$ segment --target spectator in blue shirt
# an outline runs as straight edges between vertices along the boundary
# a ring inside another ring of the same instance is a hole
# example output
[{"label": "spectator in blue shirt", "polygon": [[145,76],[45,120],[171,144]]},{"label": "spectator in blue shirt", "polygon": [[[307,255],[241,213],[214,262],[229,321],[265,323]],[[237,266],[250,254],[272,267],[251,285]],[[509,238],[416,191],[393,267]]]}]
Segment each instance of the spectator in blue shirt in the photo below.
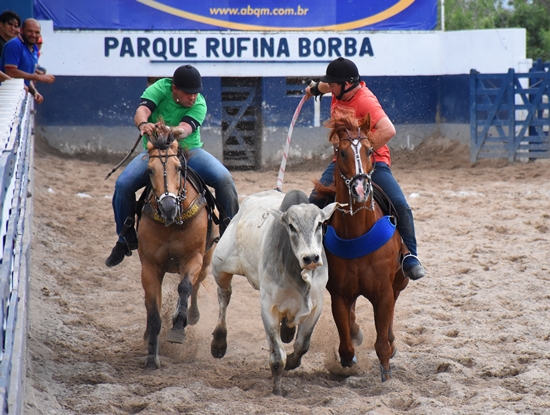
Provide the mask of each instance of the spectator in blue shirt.
[{"label": "spectator in blue shirt", "polygon": [[21,25],[21,20],[19,16],[14,12],[10,10],[6,10],[0,14],[0,56],[2,53],[3,48],[7,41],[11,40],[19,35],[19,28]]},{"label": "spectator in blue shirt", "polygon": [[21,34],[7,42],[0,57],[0,71],[5,72],[9,77],[24,79],[26,88],[33,96],[38,104],[43,103],[43,98],[36,88],[34,83],[38,81],[48,83],[53,83],[55,79],[54,75],[36,73],[36,69],[38,62],[38,48],[36,44],[41,35],[41,28],[39,22],[32,18],[29,18],[22,23]]}]

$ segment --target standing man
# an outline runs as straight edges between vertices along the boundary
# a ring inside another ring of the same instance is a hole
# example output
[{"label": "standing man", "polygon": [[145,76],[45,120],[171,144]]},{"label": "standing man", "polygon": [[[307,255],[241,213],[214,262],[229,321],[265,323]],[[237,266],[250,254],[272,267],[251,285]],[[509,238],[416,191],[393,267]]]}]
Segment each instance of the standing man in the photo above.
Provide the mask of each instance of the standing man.
[{"label": "standing man", "polygon": [[[134,117],[134,123],[142,136],[152,135],[155,130],[155,124],[162,118],[167,126],[179,128],[183,133],[177,136],[180,147],[187,149],[190,154],[188,165],[200,175],[207,185],[214,188],[216,197],[229,218],[233,218],[239,208],[236,188],[230,173],[220,161],[203,149],[203,143],[200,136],[200,127],[204,121],[207,111],[206,101],[200,93],[203,89],[201,76],[198,70],[189,64],[176,69],[172,78],[162,78],[145,89]],[[144,150],[131,161],[117,179],[112,202],[118,239],[105,263],[109,267],[115,266],[122,262],[125,256],[130,256],[133,250],[137,249],[138,243],[136,232],[133,223],[135,216],[135,193],[149,182],[147,173],[148,153]],[[148,140],[143,137],[144,149]]]},{"label": "standing man", "polygon": [[0,71],[4,72],[9,76],[13,78],[21,78],[25,80],[25,86],[32,95],[38,104],[43,103],[43,97],[37,90],[34,84],[37,81],[48,83],[53,83],[55,79],[54,75],[44,74],[39,74],[35,72],[38,64],[38,48],[36,44],[41,35],[41,28],[39,22],[32,18],[29,18],[23,22],[21,34],[7,42],[0,57]]},{"label": "standing man", "polygon": [[[376,167],[372,175],[372,180],[383,189],[396,209],[398,215],[397,228],[409,252],[402,260],[402,266],[405,276],[411,279],[416,280],[425,276],[426,272],[417,256],[417,246],[412,212],[399,185],[392,174],[390,150],[387,144],[394,136],[396,132],[394,125],[384,111],[375,95],[367,88],[365,82],[361,81],[357,66],[351,60],[340,57],[329,64],[326,70],[326,75],[321,77],[320,81],[307,87],[305,91],[307,99],[327,93],[332,93],[331,116],[340,108],[354,109],[357,118],[362,121],[369,113],[372,127],[371,143],[374,150],[374,159],[376,163]],[[319,180],[323,185],[328,186],[334,182],[334,158]],[[323,207],[328,201],[319,198],[313,191],[310,197],[310,202]]]},{"label": "standing man", "polygon": [[0,56],[1,56],[3,48],[7,41],[11,40],[19,35],[19,29],[21,25],[21,18],[14,12],[9,10],[1,13],[0,16]]}]

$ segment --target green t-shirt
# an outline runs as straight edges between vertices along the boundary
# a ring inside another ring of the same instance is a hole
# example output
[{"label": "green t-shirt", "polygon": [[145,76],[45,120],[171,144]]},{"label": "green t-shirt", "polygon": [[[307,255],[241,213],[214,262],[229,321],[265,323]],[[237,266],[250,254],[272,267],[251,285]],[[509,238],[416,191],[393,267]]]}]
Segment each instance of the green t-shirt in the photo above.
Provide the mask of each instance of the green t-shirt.
[{"label": "green t-shirt", "polygon": [[[183,107],[174,101],[172,95],[172,80],[169,78],[163,78],[154,83],[145,90],[141,98],[149,99],[156,104],[156,107],[147,121],[154,123],[158,122],[161,116],[167,126],[178,126],[184,116],[188,116],[192,118],[202,125],[206,116],[207,110],[206,101],[202,95],[198,94],[195,104],[190,108]],[[179,141],[179,145],[184,148],[192,149],[204,146],[200,136],[200,127],[199,127],[187,137]],[[147,144],[147,139],[144,135],[143,140],[144,149]]]}]

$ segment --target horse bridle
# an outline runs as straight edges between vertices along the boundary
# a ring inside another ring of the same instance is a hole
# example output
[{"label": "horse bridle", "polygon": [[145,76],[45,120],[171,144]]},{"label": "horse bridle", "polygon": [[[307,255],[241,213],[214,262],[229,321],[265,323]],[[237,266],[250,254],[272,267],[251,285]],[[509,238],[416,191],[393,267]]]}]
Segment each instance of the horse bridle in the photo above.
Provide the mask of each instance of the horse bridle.
[{"label": "horse bridle", "polygon": [[[166,154],[161,154],[162,150],[158,148],[154,148],[153,150],[157,150],[159,154],[155,155],[149,154],[149,158],[158,158],[163,166],[164,192],[159,198],[153,190],[153,194],[155,198],[157,214],[162,217],[162,214],[160,210],[161,201],[168,197],[174,198],[176,202],[178,213],[175,217],[181,217],[181,211],[183,203],[186,199],[187,166],[187,161],[185,157],[180,158],[178,153],[174,154],[168,154],[168,149],[164,150]],[[170,157],[177,157],[180,161],[180,166],[182,173],[180,175],[179,193],[176,195],[168,191],[167,172],[167,162]],[[180,225],[184,222],[180,220],[175,223]],[[185,165],[181,166],[181,161],[182,159]]]},{"label": "horse bridle", "polygon": [[[373,163],[371,171],[366,174],[363,170],[360,152],[362,140],[368,140],[368,137],[361,135],[361,131],[359,127],[357,134],[357,137],[353,138],[349,130],[346,129],[348,136],[346,137],[340,138],[340,141],[350,141],[354,156],[356,174],[350,178],[346,176],[338,169],[339,174],[348,188],[349,202],[350,209],[336,208],[344,213],[348,213],[352,216],[362,209],[374,211],[375,207],[374,204],[372,179],[372,175],[375,169],[375,160]],[[353,185],[356,181],[363,179],[367,180],[368,191],[371,196],[371,206],[369,207],[365,205],[360,206],[355,212],[353,209],[353,196],[352,191]],[[334,144],[334,150],[336,154],[339,150],[339,144]],[[372,155],[373,151],[372,147],[369,147],[368,152],[368,158]]]}]

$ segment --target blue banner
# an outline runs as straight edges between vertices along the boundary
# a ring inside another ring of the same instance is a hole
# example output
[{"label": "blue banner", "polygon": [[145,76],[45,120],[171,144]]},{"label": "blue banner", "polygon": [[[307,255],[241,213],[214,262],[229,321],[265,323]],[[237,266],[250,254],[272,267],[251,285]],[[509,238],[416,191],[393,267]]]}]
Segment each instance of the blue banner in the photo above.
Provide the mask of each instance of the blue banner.
[{"label": "blue banner", "polygon": [[108,30],[226,30],[249,31],[295,31],[406,30],[434,30],[437,23],[437,0],[378,0],[374,1],[358,0],[293,0],[225,0],[202,2],[193,2],[178,0],[106,0],[102,1],[70,0],[35,0],[35,18],[42,20],[52,20],[55,29]]}]

